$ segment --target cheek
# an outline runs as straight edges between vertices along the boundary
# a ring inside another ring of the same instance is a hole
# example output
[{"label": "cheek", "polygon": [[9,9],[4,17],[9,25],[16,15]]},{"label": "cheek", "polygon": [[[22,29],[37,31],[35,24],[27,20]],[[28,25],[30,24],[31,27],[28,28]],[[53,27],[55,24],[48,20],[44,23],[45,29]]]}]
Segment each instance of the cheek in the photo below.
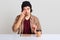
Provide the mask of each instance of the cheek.
[{"label": "cheek", "polygon": [[27,10],[27,12],[30,12],[30,10]]}]

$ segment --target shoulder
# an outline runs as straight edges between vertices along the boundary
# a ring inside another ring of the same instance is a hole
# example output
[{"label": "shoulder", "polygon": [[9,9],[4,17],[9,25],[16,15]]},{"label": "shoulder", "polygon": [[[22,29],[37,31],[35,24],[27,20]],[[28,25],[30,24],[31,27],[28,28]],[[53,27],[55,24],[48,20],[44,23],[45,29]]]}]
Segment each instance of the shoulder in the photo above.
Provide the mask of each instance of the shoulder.
[{"label": "shoulder", "polygon": [[18,20],[20,16],[21,15],[17,15],[16,18],[16,20]]},{"label": "shoulder", "polygon": [[33,15],[31,15],[32,18],[37,19],[38,19],[38,17]]},{"label": "shoulder", "polygon": [[17,17],[20,17],[20,15],[17,15]]},{"label": "shoulder", "polygon": [[16,18],[19,18],[21,15],[22,14],[18,15],[17,14]]}]

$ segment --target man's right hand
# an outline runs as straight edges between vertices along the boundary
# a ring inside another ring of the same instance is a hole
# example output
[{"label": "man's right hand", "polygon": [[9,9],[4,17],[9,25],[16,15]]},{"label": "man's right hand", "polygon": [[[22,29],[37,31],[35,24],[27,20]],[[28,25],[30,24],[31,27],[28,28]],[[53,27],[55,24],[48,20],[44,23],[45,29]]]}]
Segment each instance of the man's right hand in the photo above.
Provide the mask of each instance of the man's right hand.
[{"label": "man's right hand", "polygon": [[20,20],[21,20],[25,17],[26,13],[24,10],[23,12],[21,12]]},{"label": "man's right hand", "polygon": [[15,25],[14,23],[13,29],[15,33],[19,27],[20,24],[21,26],[21,23],[25,16],[25,11],[23,11],[23,13],[22,11],[19,19]]}]

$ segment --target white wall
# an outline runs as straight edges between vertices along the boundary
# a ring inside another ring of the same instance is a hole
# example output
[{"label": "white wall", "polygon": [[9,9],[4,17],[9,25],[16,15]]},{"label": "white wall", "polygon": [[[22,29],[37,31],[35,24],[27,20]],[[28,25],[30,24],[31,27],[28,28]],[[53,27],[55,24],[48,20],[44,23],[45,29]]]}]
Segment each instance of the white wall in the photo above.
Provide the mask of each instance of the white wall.
[{"label": "white wall", "polygon": [[[59,32],[60,28],[60,14],[59,16],[60,12],[60,0],[28,0],[31,2],[33,9],[33,10],[32,14],[38,17],[41,24],[42,30],[43,30],[43,34],[60,34],[60,30]],[[21,3],[25,0],[0,0],[0,34],[13,34],[12,29],[11,29],[16,16],[19,14],[20,14],[21,8],[20,9]]]}]

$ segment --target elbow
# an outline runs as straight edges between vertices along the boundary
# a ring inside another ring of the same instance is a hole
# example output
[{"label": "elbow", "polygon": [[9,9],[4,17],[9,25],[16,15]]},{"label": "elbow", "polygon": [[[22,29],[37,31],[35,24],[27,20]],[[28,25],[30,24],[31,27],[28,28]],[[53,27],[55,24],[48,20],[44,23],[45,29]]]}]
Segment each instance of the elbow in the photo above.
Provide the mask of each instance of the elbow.
[{"label": "elbow", "polygon": [[17,32],[17,29],[16,31],[15,26],[13,26],[12,29],[13,32]]}]

